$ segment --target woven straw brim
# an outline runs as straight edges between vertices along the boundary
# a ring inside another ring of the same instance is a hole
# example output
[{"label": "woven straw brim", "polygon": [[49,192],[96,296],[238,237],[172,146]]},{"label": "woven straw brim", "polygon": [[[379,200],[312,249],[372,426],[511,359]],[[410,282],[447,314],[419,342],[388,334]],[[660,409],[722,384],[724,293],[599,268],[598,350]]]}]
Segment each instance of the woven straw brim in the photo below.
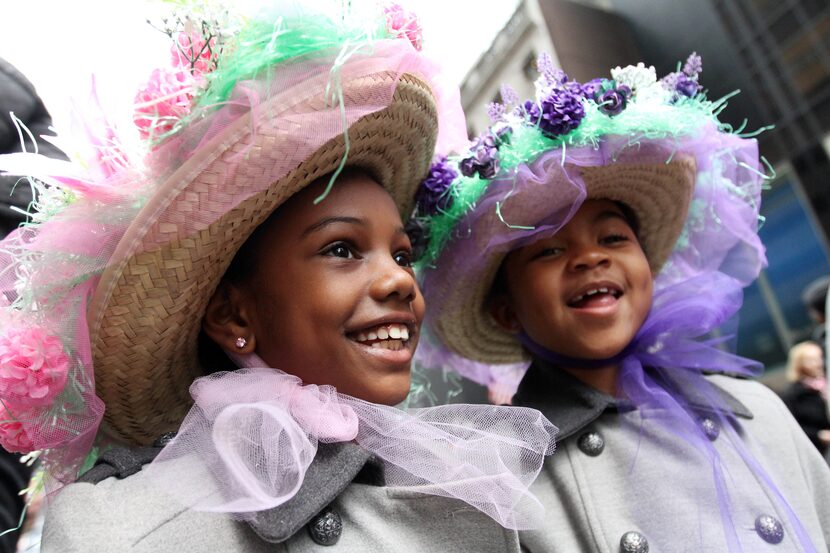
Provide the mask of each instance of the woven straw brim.
[{"label": "woven straw brim", "polygon": [[[284,152],[271,146],[275,140],[266,124],[251,135],[251,114],[246,115],[201,150],[211,152],[209,159],[192,157],[166,181],[128,229],[113,258],[118,262],[106,268],[89,309],[97,395],[105,402],[104,431],[131,444],[150,444],[163,432],[176,430],[192,404],[188,389],[193,380],[204,373],[197,360],[197,340],[206,305],[232,259],[251,233],[284,201],[315,180],[337,169],[346,151],[341,133],[286,175],[225,213],[215,195],[232,194],[247,180],[263,177]],[[348,165],[364,168],[389,191],[404,218],[410,214],[417,186],[427,173],[435,147],[438,126],[435,100],[427,84],[406,73],[398,81],[390,106],[363,117],[349,127]],[[197,213],[204,217],[214,208],[213,223],[196,234],[182,232],[179,225],[157,222],[160,209],[187,217]],[[393,74],[381,74],[343,83],[344,94],[360,106],[364,90],[378,90],[378,79],[393,87]],[[265,103],[256,113],[279,117],[281,107]],[[228,164],[240,165],[229,183],[215,177],[226,174]],[[326,103],[322,93],[308,100],[322,109]],[[237,163],[240,151],[246,154],[245,163]]]},{"label": "woven straw brim", "polygon": [[[694,188],[696,167],[693,159],[677,156],[672,162],[656,161],[652,163],[618,164],[580,169],[587,190],[587,199],[606,199],[626,203],[636,215],[640,226],[640,242],[655,276],[669,256],[684,226]],[[447,263],[449,267],[440,267],[443,275],[453,275],[440,294],[445,300],[432,319],[432,330],[451,351],[471,360],[489,364],[517,363],[527,358],[515,335],[507,332],[492,318],[487,307],[488,295],[506,253],[492,253],[475,273],[457,263],[448,255],[439,258],[437,264]],[[515,200],[537,213],[528,213],[530,220],[510,221],[515,224],[535,224],[545,215],[544,206],[551,203],[547,196],[559,187],[541,186],[523,191]],[[471,229],[470,237],[485,245],[497,225],[505,226],[498,217],[482,218],[482,224]]]}]

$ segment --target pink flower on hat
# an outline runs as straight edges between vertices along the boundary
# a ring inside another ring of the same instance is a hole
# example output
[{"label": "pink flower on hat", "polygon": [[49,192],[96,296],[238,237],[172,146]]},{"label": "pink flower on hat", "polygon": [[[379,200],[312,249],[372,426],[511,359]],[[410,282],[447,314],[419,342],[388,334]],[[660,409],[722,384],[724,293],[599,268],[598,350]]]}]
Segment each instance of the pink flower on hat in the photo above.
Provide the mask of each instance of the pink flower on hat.
[{"label": "pink flower on hat", "polygon": [[179,120],[189,114],[197,81],[191,73],[188,67],[182,65],[169,69],[157,69],[153,71],[149,80],[139,91],[135,98],[135,110],[133,118],[141,136],[144,139],[161,137],[171,131]]},{"label": "pink flower on hat", "polygon": [[7,407],[29,407],[49,405],[52,401],[65,387],[69,370],[70,362],[60,339],[47,333],[44,329],[37,327],[14,328],[0,337],[0,396]]},{"label": "pink flower on hat", "polygon": [[5,422],[0,422],[0,445],[9,452],[18,453],[29,453],[35,450],[32,440],[23,427],[22,423],[15,421],[7,421]]},{"label": "pink flower on hat", "polygon": [[421,51],[422,47],[422,30],[420,22],[415,14],[410,13],[398,4],[392,4],[383,9],[386,16],[387,30],[391,35],[400,36],[405,36],[417,51]]},{"label": "pink flower on hat", "polygon": [[189,68],[192,75],[198,79],[213,70],[217,66],[218,56],[216,49],[216,38],[212,37],[208,40],[201,34],[181,32],[176,37],[176,43],[171,48],[172,63],[174,67],[184,66]]}]

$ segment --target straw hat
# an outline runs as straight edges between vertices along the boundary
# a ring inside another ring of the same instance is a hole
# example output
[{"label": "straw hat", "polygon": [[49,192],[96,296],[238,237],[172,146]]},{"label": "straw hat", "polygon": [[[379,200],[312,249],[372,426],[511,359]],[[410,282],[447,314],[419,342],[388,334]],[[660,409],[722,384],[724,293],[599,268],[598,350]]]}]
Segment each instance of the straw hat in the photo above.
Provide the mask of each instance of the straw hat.
[{"label": "straw hat", "polygon": [[439,68],[420,54],[418,22],[400,8],[368,5],[342,6],[342,13],[311,14],[308,9],[258,18],[245,15],[222,24],[198,14],[196,22],[180,17],[164,20],[175,43],[171,67],[156,70],[137,98],[135,121],[149,149],[129,150],[104,116],[89,119],[83,141],[91,140],[90,156],[81,163],[57,162],[30,153],[0,159],[0,170],[31,176],[41,205],[33,223],[5,240],[0,261],[0,348],[25,366],[44,368],[36,374],[18,371],[0,382],[6,416],[0,419],[0,445],[14,451],[47,450],[52,467],[61,467],[69,481],[93,444],[101,421],[108,437],[134,444],[150,444],[164,432],[176,430],[190,407],[189,385],[209,367],[199,367],[197,341],[206,305],[240,246],[284,201],[314,181],[347,166],[363,169],[390,193],[404,220],[412,213],[417,186],[426,174],[438,139],[452,141],[462,118],[456,95],[443,83]]},{"label": "straw hat", "polygon": [[[716,117],[724,103],[707,101],[697,80],[702,64],[694,53],[681,70],[658,81],[653,68],[641,65],[612,69],[612,78],[576,83],[555,67],[544,53],[539,59],[535,98],[521,103],[509,87],[502,87],[503,104],[491,104],[489,110],[493,124],[462,153],[450,156],[433,165],[419,192],[418,217],[428,237],[425,258],[419,262],[419,273],[428,309],[425,327],[434,340],[421,350],[424,364],[453,368],[487,386],[498,379],[499,370],[487,367],[527,362],[527,356],[514,335],[507,332],[493,319],[486,304],[498,270],[507,252],[564,226],[585,199],[604,199],[624,203],[637,217],[639,239],[656,279],[671,256],[685,256],[680,264],[672,264],[671,278],[686,271],[720,268],[736,244],[750,247],[742,266],[763,264],[763,250],[753,229],[757,222],[757,203],[760,193],[757,144],[725,132]],[[728,228],[718,212],[721,207],[734,213],[740,211],[748,229]],[[695,212],[694,227],[686,226],[695,194],[698,207],[717,197],[721,204]],[[724,230],[720,244],[706,232]],[[701,255],[698,245],[704,241],[709,255]]]},{"label": "straw hat", "polygon": [[[524,360],[526,355],[515,337],[496,322],[488,308],[488,299],[495,277],[508,251],[501,249],[491,251],[481,264],[470,265],[464,263],[466,256],[456,251],[459,246],[457,242],[447,246],[425,284],[425,297],[440,296],[440,307],[430,315],[430,328],[452,352],[474,361],[491,364],[509,364]],[[631,208],[638,220],[640,241],[653,273],[657,274],[667,259],[682,230],[695,182],[695,161],[681,156],[668,163],[656,160],[652,164],[641,158],[638,163],[579,168],[562,166],[559,178],[568,179],[568,173],[578,173],[584,182],[588,199],[603,199],[621,202]],[[476,220],[465,237],[458,240],[476,242],[483,253],[492,236],[505,230],[505,219],[515,226],[530,227],[538,224],[549,215],[551,206],[557,204],[560,189],[553,181],[505,199],[498,214],[492,211]]]}]

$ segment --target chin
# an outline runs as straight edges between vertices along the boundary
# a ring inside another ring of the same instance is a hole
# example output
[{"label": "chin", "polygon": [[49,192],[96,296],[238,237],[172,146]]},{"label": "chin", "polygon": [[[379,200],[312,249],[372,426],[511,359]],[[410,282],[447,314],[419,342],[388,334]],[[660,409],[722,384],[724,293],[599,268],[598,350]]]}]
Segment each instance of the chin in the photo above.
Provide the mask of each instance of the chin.
[{"label": "chin", "polygon": [[408,395],[410,390],[410,376],[407,372],[405,375],[395,376],[388,376],[384,378],[379,378],[372,382],[372,386],[366,389],[357,397],[366,401],[378,404],[393,406],[398,404],[404,401]]}]

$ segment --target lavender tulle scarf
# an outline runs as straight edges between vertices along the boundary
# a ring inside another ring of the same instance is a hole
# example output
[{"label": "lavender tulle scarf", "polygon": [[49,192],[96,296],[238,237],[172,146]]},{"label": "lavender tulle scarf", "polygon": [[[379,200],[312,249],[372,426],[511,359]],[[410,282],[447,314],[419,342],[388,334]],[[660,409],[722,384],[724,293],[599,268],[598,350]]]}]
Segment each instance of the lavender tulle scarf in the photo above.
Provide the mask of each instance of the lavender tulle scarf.
[{"label": "lavender tulle scarf", "polygon": [[354,441],[382,461],[386,483],[390,486],[411,486],[424,493],[459,499],[490,516],[501,525],[515,530],[536,527],[543,522],[544,507],[527,489],[540,472],[545,456],[553,454],[556,429],[542,414],[533,409],[458,404],[406,411],[340,394],[331,386],[304,385],[299,378],[269,367],[256,356],[232,356],[241,369],[198,378],[190,388],[195,402],[175,438],[146,469],[152,480],[174,499],[195,510],[228,513],[241,520],[284,503],[297,493],[320,443]]},{"label": "lavender tulle scarf", "polygon": [[[536,357],[553,365],[589,369],[615,363],[619,365],[618,393],[636,405],[643,416],[660,422],[674,435],[690,444],[708,460],[711,466],[721,519],[730,552],[742,551],[730,506],[729,478],[718,452],[703,430],[687,397],[703,398],[710,415],[718,420],[721,430],[760,483],[789,518],[804,551],[817,551],[797,516],[768,473],[747,449],[730,422],[730,411],[722,397],[703,376],[705,370],[744,376],[756,376],[762,369],[761,363],[732,354],[718,347],[726,338],[707,338],[737,312],[742,302],[742,283],[720,272],[707,272],[668,286],[655,293],[652,308],[647,319],[629,346],[614,358],[602,360],[589,360],[569,358],[544,348],[526,335],[519,336],[523,346]],[[683,393],[669,383],[682,381]]]}]

